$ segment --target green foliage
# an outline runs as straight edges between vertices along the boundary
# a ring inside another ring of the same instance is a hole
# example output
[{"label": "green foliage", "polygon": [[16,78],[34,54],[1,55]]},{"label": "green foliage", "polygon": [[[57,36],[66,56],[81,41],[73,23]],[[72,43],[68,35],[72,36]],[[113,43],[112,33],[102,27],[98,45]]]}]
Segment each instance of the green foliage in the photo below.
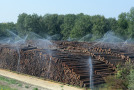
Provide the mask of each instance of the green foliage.
[{"label": "green foliage", "polygon": [[28,15],[25,13],[23,13],[18,16],[17,25],[16,23],[17,30],[20,36],[22,36],[26,34],[27,32],[26,28],[25,27],[25,19]]},{"label": "green foliage", "polygon": [[11,22],[12,23],[0,23],[0,37],[2,38],[10,36],[9,35],[9,33],[7,31],[8,29],[16,32],[16,25],[15,24]]},{"label": "green foliage", "polygon": [[128,89],[133,90],[134,90],[134,69],[131,69],[130,71],[129,78],[129,82]]},{"label": "green foliage", "polygon": [[[134,38],[134,7],[132,7],[129,12],[124,12],[119,15],[117,20],[114,18],[105,18],[104,16],[98,15],[91,16],[87,15],[85,15],[82,13],[76,15],[74,14],[59,15],[57,14],[47,14],[43,16],[40,16],[36,14],[29,14],[23,13],[18,16],[18,19],[16,24],[12,23],[0,23],[0,37],[5,37],[9,36],[6,30],[8,29],[14,32],[20,36],[25,36],[31,32],[33,32],[45,38],[49,37],[47,36],[52,36],[51,39],[58,40],[68,40],[70,37],[72,41],[73,40],[78,40],[80,39],[85,41],[92,41],[97,39],[103,37],[104,34],[109,31],[113,31],[117,35],[123,36],[123,39]],[[85,36],[86,36],[86,40],[85,40]],[[90,37],[87,38],[87,35],[88,36]]]},{"label": "green foliage", "polygon": [[116,30],[118,27],[118,23],[116,19],[114,18],[110,18],[106,19],[108,20],[108,25],[110,26],[108,26],[111,31],[116,32]]},{"label": "green foliage", "polygon": [[44,22],[46,26],[47,31],[48,29],[48,34],[50,35],[59,34],[60,32],[60,23],[59,19],[61,19],[57,17],[60,17],[56,14],[52,14],[54,15],[48,15],[44,18]]},{"label": "green foliage", "polygon": [[128,61],[123,65],[124,64],[117,65],[117,70],[115,71],[117,71],[116,75],[110,76],[108,76],[105,80],[106,82],[109,86],[110,87],[117,89],[126,89],[124,90],[128,89],[133,90],[134,88],[134,67],[133,63],[130,62],[132,61]]},{"label": "green foliage", "polygon": [[38,88],[34,88],[33,90],[38,90]]},{"label": "green foliage", "polygon": [[69,38],[71,30],[73,29],[76,18],[76,15],[72,14],[68,14],[64,16],[64,21],[62,25],[61,26],[61,33],[63,36],[63,38],[61,38],[65,40]]},{"label": "green foliage", "polygon": [[22,87],[22,84],[19,83],[18,86]]},{"label": "green foliage", "polygon": [[61,90],[65,90],[62,88],[65,86],[61,85]]},{"label": "green foliage", "polygon": [[118,78],[115,76],[109,76],[105,78],[105,80],[108,86],[109,87],[113,89],[126,89],[126,88],[124,84],[125,81],[122,79]]},{"label": "green foliage", "polygon": [[92,31],[93,34],[99,36],[97,37],[102,37],[110,28],[108,26],[108,20],[106,20],[104,16],[96,15],[97,16],[93,16],[92,19],[93,24]]},{"label": "green foliage", "polygon": [[91,21],[90,16],[86,15],[81,16],[79,19],[76,20],[74,27],[73,27],[71,32],[70,35],[72,38],[81,38],[87,34],[89,34],[91,31],[92,25]]},{"label": "green foliage", "polygon": [[122,13],[117,17],[119,18],[118,21],[118,27],[123,29],[127,29],[128,27],[128,22],[127,13]]},{"label": "green foliage", "polygon": [[29,86],[25,86],[25,88],[29,88]]}]

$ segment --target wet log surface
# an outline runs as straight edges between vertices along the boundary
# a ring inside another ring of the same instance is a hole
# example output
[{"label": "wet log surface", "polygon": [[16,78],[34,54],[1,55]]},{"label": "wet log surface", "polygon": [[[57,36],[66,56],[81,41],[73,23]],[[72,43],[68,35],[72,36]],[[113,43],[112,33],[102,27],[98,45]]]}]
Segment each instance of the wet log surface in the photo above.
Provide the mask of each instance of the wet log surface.
[{"label": "wet log surface", "polygon": [[[106,44],[102,45],[99,45],[94,42],[90,43],[84,42],[77,42],[57,41],[50,41],[54,44],[52,45],[44,44],[47,45],[47,48],[43,48],[46,46],[39,48],[39,45],[37,46],[35,41],[27,41],[28,44],[24,45],[22,45],[18,47],[14,45],[0,45],[0,68],[8,69],[14,71],[27,74],[32,75],[46,79],[48,79],[73,85],[83,87],[89,87],[90,85],[90,72],[89,57],[93,58],[92,59],[93,67],[93,81],[94,85],[98,85],[106,82],[104,80],[103,78],[109,76],[107,75],[112,75],[115,73],[116,65],[119,64],[123,64],[127,61],[131,59],[132,63],[134,60],[134,56],[133,52],[128,52],[128,50],[125,50],[120,48],[114,47],[116,48],[110,48],[110,45]],[[132,45],[131,48],[133,48]],[[130,45],[129,48],[130,50]]]}]

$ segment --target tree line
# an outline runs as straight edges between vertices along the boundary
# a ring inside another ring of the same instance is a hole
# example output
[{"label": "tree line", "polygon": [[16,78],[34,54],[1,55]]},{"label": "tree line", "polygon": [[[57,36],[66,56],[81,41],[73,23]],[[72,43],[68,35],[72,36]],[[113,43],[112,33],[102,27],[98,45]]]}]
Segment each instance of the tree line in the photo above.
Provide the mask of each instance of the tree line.
[{"label": "tree line", "polygon": [[123,39],[134,38],[134,7],[132,7],[129,12],[124,12],[119,15],[117,21],[116,18],[105,18],[104,16],[100,15],[93,15],[95,16],[86,15],[82,13],[75,15],[77,14],[68,14],[64,15],[52,14],[46,14],[43,16],[42,16],[35,14],[29,14],[23,13],[18,16],[18,18],[17,23],[10,22],[6,23],[0,23],[0,37],[4,37],[9,35],[8,34],[6,31],[7,29],[12,31],[18,35],[23,37],[24,36],[28,34],[30,33],[28,32],[34,32],[34,33],[39,35],[44,38],[46,38],[49,36],[53,38],[51,39],[58,40],[69,40],[67,39],[74,40],[78,40],[82,38],[85,40],[92,41],[102,37],[105,33],[109,31],[113,31],[115,34],[123,37]]}]

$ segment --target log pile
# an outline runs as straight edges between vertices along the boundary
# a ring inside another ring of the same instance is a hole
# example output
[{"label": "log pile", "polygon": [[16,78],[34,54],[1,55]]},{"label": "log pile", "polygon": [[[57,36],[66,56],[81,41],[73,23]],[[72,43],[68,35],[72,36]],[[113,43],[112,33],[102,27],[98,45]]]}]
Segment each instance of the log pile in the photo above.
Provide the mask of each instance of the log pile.
[{"label": "log pile", "polygon": [[[13,71],[17,71],[18,72],[23,73],[40,77],[44,77],[43,78],[52,80],[69,84],[78,86],[79,85],[83,86],[84,83],[81,80],[80,82],[81,76],[77,74],[67,65],[65,60],[67,60],[66,58],[70,59],[76,56],[77,55],[72,55],[67,53],[69,52],[65,52],[63,53],[55,49],[49,50],[51,49],[38,49],[35,47],[30,47],[20,48],[20,60],[18,59],[19,55],[19,54],[15,46],[10,46],[4,47],[6,46],[1,46],[0,51],[1,49],[0,58],[0,68],[8,69]],[[70,56],[69,58],[66,56]],[[78,60],[77,58],[74,59]],[[71,65],[71,62],[70,63]]]},{"label": "log pile", "polygon": [[[134,61],[134,57],[132,52],[130,53],[118,48],[110,48],[105,45],[98,45],[97,46],[95,42],[90,43],[84,42],[77,42],[57,41],[52,41],[48,44],[43,44],[48,46],[45,49],[44,46],[39,47],[39,43],[38,45],[37,42],[31,41],[27,41],[27,45],[22,45],[19,47],[12,45],[0,45],[0,68],[7,69],[14,71],[31,75],[44,78],[44,79],[48,79],[73,85],[83,87],[89,87],[90,85],[90,74],[89,57],[93,58],[92,59],[93,67],[93,81],[94,85],[98,85],[106,82],[104,80],[103,78],[108,76],[109,75],[113,75],[115,72],[116,65],[121,63],[121,64],[131,59],[133,61]],[[51,42],[52,43],[54,44],[52,46]]]}]

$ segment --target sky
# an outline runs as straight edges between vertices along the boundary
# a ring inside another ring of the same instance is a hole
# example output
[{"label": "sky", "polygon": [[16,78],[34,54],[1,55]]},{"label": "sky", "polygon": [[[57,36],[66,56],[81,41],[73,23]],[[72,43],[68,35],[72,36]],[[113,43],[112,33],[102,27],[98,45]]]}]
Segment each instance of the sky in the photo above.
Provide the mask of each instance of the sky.
[{"label": "sky", "polygon": [[107,18],[112,17],[118,19],[118,15],[122,13],[123,12],[129,12],[130,8],[133,7],[134,7],[134,0],[1,0],[0,3],[0,23],[12,22],[16,23],[18,18],[18,15],[22,13],[32,14],[35,13],[39,15],[44,15],[49,13],[50,14],[76,14],[83,13],[89,15],[103,15]]}]

